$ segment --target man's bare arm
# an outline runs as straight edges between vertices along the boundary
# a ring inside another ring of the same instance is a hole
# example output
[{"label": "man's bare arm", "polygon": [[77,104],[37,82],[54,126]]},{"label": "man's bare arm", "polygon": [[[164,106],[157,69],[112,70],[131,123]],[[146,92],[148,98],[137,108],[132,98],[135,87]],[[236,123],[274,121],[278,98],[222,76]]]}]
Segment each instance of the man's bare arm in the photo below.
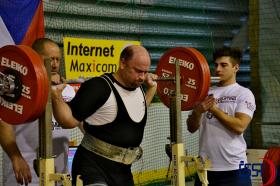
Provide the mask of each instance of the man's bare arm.
[{"label": "man's bare arm", "polygon": [[156,74],[148,73],[146,77],[145,83],[147,87],[146,94],[145,92],[146,98],[146,102],[148,107],[152,101],[153,98],[156,93],[157,87],[157,82],[154,80],[158,77],[157,76]]},{"label": "man's bare arm", "polygon": [[0,119],[0,142],[3,149],[6,152],[10,159],[12,163],[15,176],[16,179],[19,184],[24,184],[26,185],[31,182],[32,178],[30,169],[26,161],[23,157],[16,143],[16,138],[14,132],[14,131],[11,125]]},{"label": "man's bare arm", "polygon": [[251,120],[251,117],[243,113],[235,113],[235,116],[231,116],[219,109],[218,107],[214,106],[209,111],[227,128],[233,132],[239,135],[243,133],[245,131],[249,124]]}]

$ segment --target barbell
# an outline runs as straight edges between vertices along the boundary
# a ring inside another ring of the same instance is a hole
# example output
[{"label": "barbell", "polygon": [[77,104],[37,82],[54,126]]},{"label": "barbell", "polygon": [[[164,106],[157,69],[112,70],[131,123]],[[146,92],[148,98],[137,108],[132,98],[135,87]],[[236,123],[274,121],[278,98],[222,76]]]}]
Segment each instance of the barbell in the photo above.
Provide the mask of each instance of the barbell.
[{"label": "barbell", "polygon": [[[48,75],[43,62],[39,55],[30,47],[21,45],[8,45],[0,48],[0,118],[11,124],[17,125],[34,120],[39,117],[44,110],[47,102],[49,89]],[[170,107],[170,96],[174,95],[175,91],[175,63],[178,62],[180,66],[181,104],[183,110],[191,110],[196,103],[204,98],[207,94],[211,80],[209,67],[207,62],[203,55],[197,50],[193,48],[176,47],[167,51],[160,59],[155,72],[158,76],[158,82],[157,93],[161,101],[168,107]]]},{"label": "barbell", "polygon": [[0,118],[7,122],[11,124],[20,124],[26,122],[35,120],[44,111],[48,96],[49,86],[48,77],[47,72],[41,59],[39,55],[31,48],[27,46],[21,45],[8,45],[0,48],[0,112]]}]

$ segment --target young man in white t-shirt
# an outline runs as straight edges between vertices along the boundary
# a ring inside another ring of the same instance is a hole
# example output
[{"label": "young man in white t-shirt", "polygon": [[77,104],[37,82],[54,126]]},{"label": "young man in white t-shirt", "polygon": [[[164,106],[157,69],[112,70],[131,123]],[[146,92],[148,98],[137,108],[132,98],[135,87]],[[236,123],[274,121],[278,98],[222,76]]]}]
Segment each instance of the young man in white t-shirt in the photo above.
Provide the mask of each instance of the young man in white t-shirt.
[{"label": "young man in white t-shirt", "polygon": [[[213,56],[215,67],[215,75],[221,78],[218,85],[210,88],[208,96],[193,109],[192,114],[188,117],[187,122],[188,129],[192,134],[199,129],[199,155],[204,158],[207,157],[211,160],[212,165],[208,173],[209,186],[250,186],[251,183],[249,170],[240,169],[240,161],[247,162],[246,153],[246,143],[243,137],[243,133],[249,124],[256,108],[254,96],[250,90],[239,85],[236,81],[236,75],[239,69],[242,56],[241,50],[235,48],[223,47],[215,51]],[[195,186],[202,185],[197,177],[195,182]]]}]

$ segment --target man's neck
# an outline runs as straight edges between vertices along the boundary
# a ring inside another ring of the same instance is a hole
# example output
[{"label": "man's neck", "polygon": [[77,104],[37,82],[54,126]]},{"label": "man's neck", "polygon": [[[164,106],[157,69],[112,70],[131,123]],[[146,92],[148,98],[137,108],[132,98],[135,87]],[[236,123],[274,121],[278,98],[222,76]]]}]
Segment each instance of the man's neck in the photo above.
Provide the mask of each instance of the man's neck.
[{"label": "man's neck", "polygon": [[218,84],[219,87],[223,87],[234,84],[237,82],[235,81],[220,81]]},{"label": "man's neck", "polygon": [[116,81],[124,87],[126,87],[124,82],[123,82],[121,77],[120,76],[118,72],[114,73],[113,72],[113,76]]},{"label": "man's neck", "polygon": [[130,88],[127,86],[125,84],[122,80],[122,79],[119,73],[113,73],[113,78],[115,79],[117,84],[123,88],[130,91],[135,90],[135,88]]}]

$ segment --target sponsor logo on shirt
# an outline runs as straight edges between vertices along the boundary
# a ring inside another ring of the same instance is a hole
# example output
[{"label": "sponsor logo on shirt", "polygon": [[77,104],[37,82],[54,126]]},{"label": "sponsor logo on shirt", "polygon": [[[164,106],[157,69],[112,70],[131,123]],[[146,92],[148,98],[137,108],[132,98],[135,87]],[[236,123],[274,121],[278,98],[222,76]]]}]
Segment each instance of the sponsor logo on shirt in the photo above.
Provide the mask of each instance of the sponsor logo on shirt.
[{"label": "sponsor logo on shirt", "polygon": [[217,103],[232,103],[236,102],[237,97],[235,96],[224,96],[222,97],[221,97],[217,99],[216,100]]},{"label": "sponsor logo on shirt", "polygon": [[252,111],[256,110],[255,109],[254,103],[253,105],[251,102],[245,101],[246,104],[248,109]]}]

